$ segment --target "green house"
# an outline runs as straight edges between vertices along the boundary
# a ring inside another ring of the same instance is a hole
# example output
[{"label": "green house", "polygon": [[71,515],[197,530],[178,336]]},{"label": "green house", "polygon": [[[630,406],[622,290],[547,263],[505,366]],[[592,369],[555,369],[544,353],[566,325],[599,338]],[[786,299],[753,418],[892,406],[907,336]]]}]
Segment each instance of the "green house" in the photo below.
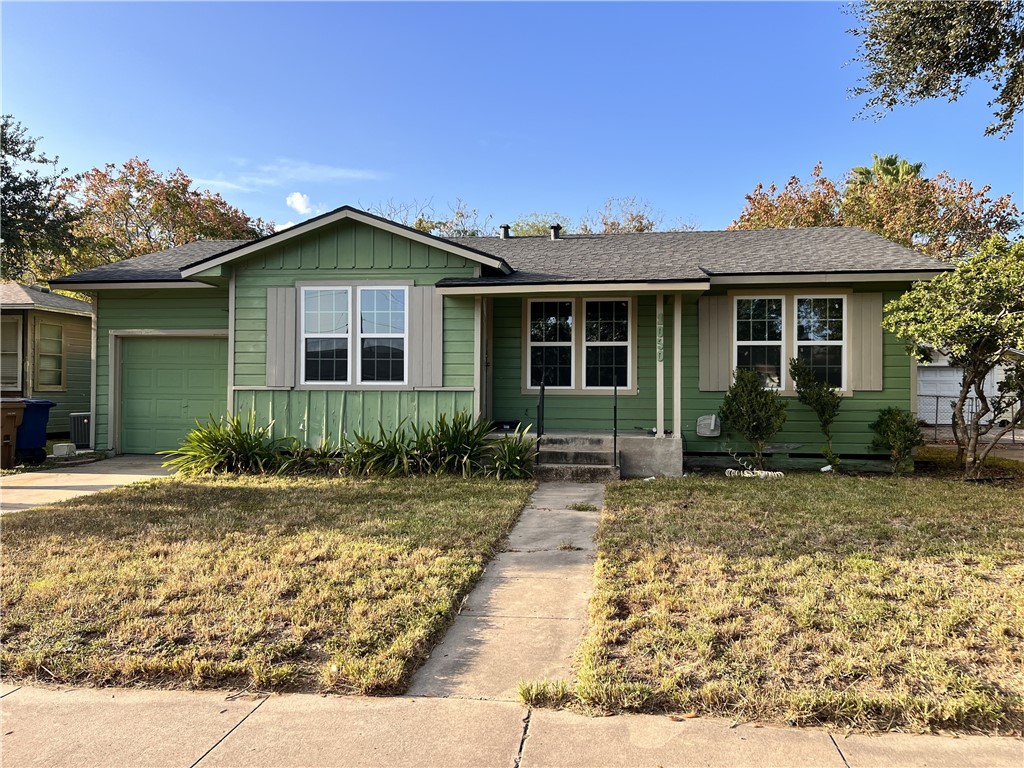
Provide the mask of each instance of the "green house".
[{"label": "green house", "polygon": [[[275,432],[316,444],[323,438],[431,422],[447,412],[468,411],[508,426],[533,424],[550,444],[571,438],[582,454],[605,451],[614,432],[623,475],[680,474],[685,458],[724,456],[749,448],[714,417],[736,367],[752,367],[785,396],[793,396],[786,360],[803,358],[846,397],[834,430],[836,452],[853,456],[869,455],[870,423],[883,406],[915,409],[915,369],[902,344],[881,329],[882,306],[911,285],[948,267],[859,228],[584,235],[562,235],[556,225],[546,237],[500,236],[442,239],[346,206],[259,240],[199,242],[78,273],[51,284],[95,295],[95,448],[121,453],[147,453],[174,447],[195,422],[233,410],[274,424]],[[818,456],[823,442],[812,413],[794,401],[773,451],[780,460]]]}]

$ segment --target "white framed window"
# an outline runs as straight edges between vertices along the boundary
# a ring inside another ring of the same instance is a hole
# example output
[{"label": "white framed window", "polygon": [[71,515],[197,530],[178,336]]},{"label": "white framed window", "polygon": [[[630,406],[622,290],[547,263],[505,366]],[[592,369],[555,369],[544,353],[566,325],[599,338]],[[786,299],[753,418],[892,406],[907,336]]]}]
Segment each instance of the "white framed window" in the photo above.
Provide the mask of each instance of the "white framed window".
[{"label": "white framed window", "polygon": [[735,297],[734,305],[734,353],[735,369],[750,369],[759,373],[765,386],[781,390],[785,388],[785,325],[784,318],[785,302],[782,296]]},{"label": "white framed window", "polygon": [[19,315],[0,318],[0,386],[5,390],[20,390],[22,386],[22,319]]},{"label": "white framed window", "polygon": [[63,338],[63,326],[59,324],[40,322],[36,326],[35,365],[35,377],[33,388],[37,390],[65,390],[65,358]]},{"label": "white framed window", "polygon": [[839,390],[846,390],[846,301],[844,296],[830,296],[798,296],[795,300],[795,357],[811,368],[816,378]]},{"label": "white framed window", "polygon": [[630,376],[631,364],[630,324],[631,308],[629,299],[586,299],[584,303],[583,344],[584,352],[584,389],[621,387],[627,389],[631,386]]},{"label": "white framed window", "polygon": [[408,360],[407,343],[408,292],[406,287],[390,287],[371,286],[358,288],[359,337],[358,358],[360,384],[405,384],[408,378],[407,373]]},{"label": "white framed window", "polygon": [[529,363],[528,384],[531,389],[540,387],[543,382],[546,388],[559,389],[572,389],[575,385],[574,340],[574,301],[570,299],[531,299],[528,303],[528,359]]},{"label": "white framed window", "polygon": [[347,384],[352,381],[351,328],[351,313],[352,292],[349,287],[304,287],[301,291],[301,381],[305,384],[327,383],[332,384]]}]

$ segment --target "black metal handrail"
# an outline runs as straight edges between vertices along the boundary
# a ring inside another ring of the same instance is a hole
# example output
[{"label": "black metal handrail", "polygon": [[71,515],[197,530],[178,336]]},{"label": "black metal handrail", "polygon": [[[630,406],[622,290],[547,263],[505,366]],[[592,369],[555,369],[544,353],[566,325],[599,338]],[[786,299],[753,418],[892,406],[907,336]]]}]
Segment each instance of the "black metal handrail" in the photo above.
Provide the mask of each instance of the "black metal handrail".
[{"label": "black metal handrail", "polygon": [[539,396],[537,408],[537,434],[538,438],[542,437],[544,433],[544,419],[545,397],[545,383],[542,381],[539,386]]},{"label": "black metal handrail", "polygon": [[618,379],[615,375],[613,387],[613,466],[617,468],[619,465],[619,461],[617,449],[618,421]]}]

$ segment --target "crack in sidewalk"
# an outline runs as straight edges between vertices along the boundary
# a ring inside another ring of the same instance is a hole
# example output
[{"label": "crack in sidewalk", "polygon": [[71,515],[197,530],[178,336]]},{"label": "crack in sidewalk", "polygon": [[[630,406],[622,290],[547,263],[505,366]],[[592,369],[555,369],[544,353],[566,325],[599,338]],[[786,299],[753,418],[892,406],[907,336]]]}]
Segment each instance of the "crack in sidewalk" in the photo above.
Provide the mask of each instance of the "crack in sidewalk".
[{"label": "crack in sidewalk", "polygon": [[195,768],[215,749],[253,714],[270,698],[268,696],[261,699],[257,705],[219,739],[190,766],[190,768]]},{"label": "crack in sidewalk", "polygon": [[523,720],[523,731],[518,751],[513,763],[513,768],[521,768],[523,753],[526,741],[528,737],[532,712],[532,708],[529,708]]},{"label": "crack in sidewalk", "polygon": [[828,733],[828,734],[831,741],[836,749],[846,768],[851,768],[850,765],[831,732]]}]

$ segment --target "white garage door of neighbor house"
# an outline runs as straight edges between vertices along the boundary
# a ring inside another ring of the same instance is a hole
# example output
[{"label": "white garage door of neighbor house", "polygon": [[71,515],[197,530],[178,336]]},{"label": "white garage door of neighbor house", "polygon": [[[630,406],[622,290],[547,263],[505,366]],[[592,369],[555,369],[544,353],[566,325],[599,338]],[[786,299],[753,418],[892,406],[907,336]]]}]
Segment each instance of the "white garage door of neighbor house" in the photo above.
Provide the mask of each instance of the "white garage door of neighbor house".
[{"label": "white garage door of neighbor house", "polygon": [[123,338],[121,347],[120,452],[147,454],[178,447],[180,441],[195,425],[197,419],[205,423],[210,416],[218,417],[226,413],[227,363],[227,340],[222,338],[164,337],[160,338]]},{"label": "white garage door of neighbor house", "polygon": [[[950,424],[952,420],[952,403],[959,395],[962,378],[961,369],[944,365],[919,365],[918,370],[918,417],[929,424]],[[996,378],[993,372],[986,381],[985,388],[986,394],[995,394]],[[970,413],[974,403],[969,401],[967,409]]]}]

